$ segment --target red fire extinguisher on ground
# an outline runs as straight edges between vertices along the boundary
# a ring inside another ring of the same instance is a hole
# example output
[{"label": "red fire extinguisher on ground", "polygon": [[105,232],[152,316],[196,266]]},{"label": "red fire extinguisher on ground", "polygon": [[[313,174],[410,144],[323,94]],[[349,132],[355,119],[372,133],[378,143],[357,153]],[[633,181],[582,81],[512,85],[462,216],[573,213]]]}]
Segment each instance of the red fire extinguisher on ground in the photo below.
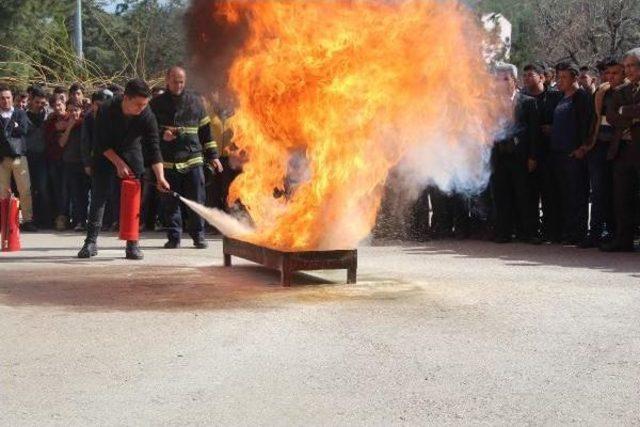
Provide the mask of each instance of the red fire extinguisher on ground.
[{"label": "red fire extinguisher on ground", "polygon": [[129,241],[139,241],[139,227],[141,199],[141,184],[139,180],[134,178],[124,178],[121,183],[120,219],[119,227],[119,239]]},{"label": "red fire extinguisher on ground", "polygon": [[19,228],[19,200],[10,192],[8,192],[8,197],[0,198],[0,227],[1,231],[0,235],[1,239],[1,252],[7,252],[17,251],[21,250]]}]

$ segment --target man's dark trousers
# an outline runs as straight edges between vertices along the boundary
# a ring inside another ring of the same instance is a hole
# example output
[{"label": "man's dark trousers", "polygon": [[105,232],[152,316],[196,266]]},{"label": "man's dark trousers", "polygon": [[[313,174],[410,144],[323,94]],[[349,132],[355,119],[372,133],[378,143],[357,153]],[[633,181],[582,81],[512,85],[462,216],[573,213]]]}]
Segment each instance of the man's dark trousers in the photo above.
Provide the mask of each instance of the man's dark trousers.
[{"label": "man's dark trousers", "polygon": [[51,227],[53,219],[51,211],[51,200],[49,188],[49,180],[47,168],[47,162],[44,153],[34,153],[28,152],[27,157],[29,168],[33,204],[34,220],[39,227]]},{"label": "man's dark trousers", "polygon": [[590,228],[590,235],[595,239],[600,239],[604,230],[605,223],[608,227],[610,231],[614,231],[610,228],[612,221],[611,206],[610,202],[611,198],[611,193],[609,185],[609,165],[607,159],[608,143],[603,141],[597,141],[595,147],[587,154],[587,165],[590,190],[591,209]]},{"label": "man's dark trousers", "polygon": [[84,243],[96,243],[102,224],[106,203],[110,198],[114,188],[113,183],[116,178],[116,171],[113,165],[107,160],[96,160],[93,171],[91,186],[91,198],[88,221],[87,222],[87,237]]},{"label": "man's dark trousers", "polygon": [[614,204],[616,227],[616,240],[624,245],[632,245],[634,237],[634,228],[636,217],[634,214],[638,208],[637,204],[638,182],[640,178],[640,144],[635,144],[631,142],[621,142],[618,155],[614,162],[613,170],[614,192]]},{"label": "man's dark trousers", "polygon": [[495,230],[496,238],[509,239],[513,233],[515,224],[520,238],[527,239],[534,237],[535,229],[535,223],[532,213],[528,185],[527,159],[521,153],[514,151],[508,151],[498,146],[494,149],[492,161],[493,165],[492,190],[495,207]]},{"label": "man's dark trousers", "polygon": [[[206,198],[203,166],[199,166],[183,172],[179,172],[173,169],[165,169],[165,177],[171,187],[172,191],[176,192],[187,199],[188,199],[204,205]],[[168,240],[180,242],[183,227],[182,210],[189,208],[181,207],[180,199],[167,195],[163,200],[165,216],[167,225],[167,232]],[[204,219],[191,210],[189,210],[188,219],[188,231],[191,237],[195,241],[199,241],[204,240]]]},{"label": "man's dark trousers", "polygon": [[[587,229],[588,208],[587,191],[587,173],[585,160],[579,160],[571,157],[569,153],[561,151],[553,151],[551,155],[554,182],[557,187],[553,197],[553,202],[560,206],[560,220],[563,240],[572,243],[578,243],[585,236]],[[553,229],[557,228],[554,223]]]}]

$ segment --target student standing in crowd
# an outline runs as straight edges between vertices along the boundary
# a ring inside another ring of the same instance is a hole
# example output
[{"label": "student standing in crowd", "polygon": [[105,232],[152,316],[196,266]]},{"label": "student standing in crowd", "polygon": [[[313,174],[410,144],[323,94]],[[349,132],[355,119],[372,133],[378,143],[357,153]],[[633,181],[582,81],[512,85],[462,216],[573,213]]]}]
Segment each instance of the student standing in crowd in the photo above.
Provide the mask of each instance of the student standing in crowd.
[{"label": "student standing in crowd", "polygon": [[554,215],[553,210],[559,208],[551,202],[550,195],[553,189],[550,155],[550,138],[553,122],[554,111],[562,95],[560,92],[549,86],[545,86],[544,68],[540,65],[534,64],[528,64],[523,69],[524,94],[536,100],[539,122],[537,133],[536,155],[537,167],[529,174],[530,208],[535,222],[537,234],[545,241],[552,241],[549,221]]},{"label": "student standing in crowd", "polygon": [[492,178],[494,202],[496,210],[495,240],[498,244],[510,242],[515,233],[523,242],[540,243],[536,234],[535,225],[528,192],[528,174],[537,168],[536,158],[539,123],[536,100],[517,91],[517,68],[509,63],[496,66],[496,77],[498,81],[499,97],[513,113],[512,117],[496,142],[492,154],[492,162],[493,174]]},{"label": "student standing in crowd", "polygon": [[607,159],[607,154],[614,135],[614,129],[606,119],[606,108],[611,102],[614,91],[624,83],[624,68],[621,62],[615,59],[609,59],[603,63],[602,84],[596,91],[593,98],[593,103],[595,115],[587,142],[576,150],[575,155],[577,159],[586,159],[591,209],[589,232],[579,245],[582,249],[601,246],[605,232],[608,236],[613,230],[613,223],[611,185],[612,187],[610,163]]},{"label": "student standing in crowd", "polygon": [[33,202],[33,208],[34,222],[38,227],[47,228],[52,227],[51,201],[45,153],[45,144],[44,125],[48,115],[47,107],[47,96],[43,89],[39,87],[33,87],[30,91],[30,100],[27,112],[27,116],[29,120],[29,129],[26,137],[27,149],[27,156],[31,185],[31,191]]},{"label": "student standing in crowd", "polygon": [[607,111],[606,117],[609,123],[614,126],[615,132],[609,152],[609,158],[613,159],[614,207],[616,228],[614,239],[601,247],[604,251],[615,252],[633,251],[635,213],[637,209],[638,186],[640,177],[640,47],[627,52],[623,61],[625,72],[628,82],[615,90],[611,104]]},{"label": "student standing in crowd", "polygon": [[64,171],[64,164],[63,159],[64,147],[61,143],[61,138],[65,131],[69,125],[69,117],[66,110],[66,106],[65,97],[59,94],[53,96],[51,102],[53,112],[49,117],[45,125],[45,134],[46,150],[47,168],[53,196],[55,211],[55,220],[54,222],[56,231],[62,231],[66,230],[69,224],[69,202],[66,178]]},{"label": "student standing in crowd", "polygon": [[67,103],[67,110],[68,116],[67,127],[61,136],[59,142],[64,151],[62,156],[65,178],[71,203],[71,224],[75,227],[74,231],[85,231],[86,227],[87,213],[89,201],[90,181],[89,177],[85,172],[82,157],[82,143],[83,105],[75,98],[71,98]]},{"label": "student standing in crowd", "polygon": [[27,157],[26,137],[28,130],[29,122],[26,111],[14,107],[12,93],[9,87],[0,84],[0,198],[5,198],[10,190],[12,177],[15,180],[19,194],[23,221],[22,230],[27,231],[36,231],[33,219],[30,178]]},{"label": "student standing in crowd", "polygon": [[573,65],[566,63],[561,63],[556,67],[558,88],[564,95],[554,110],[553,124],[550,141],[550,156],[552,164],[552,182],[551,203],[560,208],[550,220],[550,231],[552,240],[560,240],[566,244],[575,245],[581,242],[586,233],[588,213],[586,174],[586,167],[584,159],[579,158],[579,147],[587,143],[592,115],[591,101],[588,93],[583,89],[579,87],[578,80],[579,70]]}]

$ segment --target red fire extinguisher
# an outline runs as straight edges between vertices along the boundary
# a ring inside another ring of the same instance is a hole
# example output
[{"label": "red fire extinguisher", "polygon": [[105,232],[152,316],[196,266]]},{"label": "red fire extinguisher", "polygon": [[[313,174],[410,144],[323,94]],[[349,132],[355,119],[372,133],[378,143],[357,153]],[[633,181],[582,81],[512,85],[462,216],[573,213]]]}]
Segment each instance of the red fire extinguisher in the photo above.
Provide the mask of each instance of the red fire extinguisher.
[{"label": "red fire extinguisher", "polygon": [[139,228],[141,197],[141,185],[140,181],[134,178],[124,178],[121,183],[120,217],[119,230],[119,236],[120,240],[135,241],[139,240]]},{"label": "red fire extinguisher", "polygon": [[9,252],[21,250],[19,228],[19,200],[9,191],[9,197],[7,197],[0,199],[0,227],[1,231],[0,235],[1,239],[1,248],[2,252]]}]

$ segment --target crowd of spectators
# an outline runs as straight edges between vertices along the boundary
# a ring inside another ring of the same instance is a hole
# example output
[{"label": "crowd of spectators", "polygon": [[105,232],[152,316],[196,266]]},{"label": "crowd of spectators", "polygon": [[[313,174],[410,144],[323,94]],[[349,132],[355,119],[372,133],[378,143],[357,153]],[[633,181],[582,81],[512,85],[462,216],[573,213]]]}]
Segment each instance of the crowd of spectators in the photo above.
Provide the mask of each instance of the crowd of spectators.
[{"label": "crowd of spectators", "polygon": [[[412,210],[410,233],[414,239],[467,238],[489,239],[499,243],[518,241],[534,244],[554,243],[612,251],[633,251],[640,209],[640,48],[629,51],[623,58],[606,58],[591,67],[562,62],[552,67],[535,63],[524,66],[521,71],[511,64],[496,64],[494,72],[497,85],[496,102],[503,102],[513,113],[497,136],[491,151],[491,182],[480,195],[445,193],[436,188],[426,188]],[[34,84],[24,94],[0,85],[0,119],[3,131],[0,135],[0,191],[11,189],[20,195],[22,210],[22,229],[30,232],[45,229],[85,231],[91,195],[93,120],[101,104],[123,91],[117,84],[98,88],[88,97],[80,83],[65,89],[57,87],[52,90]],[[207,204],[225,209],[227,187],[240,170],[224,154],[224,147],[231,135],[225,124],[229,114],[212,99],[208,102],[215,138],[219,141],[226,173],[218,177],[210,168],[207,175]],[[162,228],[161,201],[154,187],[145,183],[140,227],[152,230]],[[119,183],[115,179],[103,226],[114,231],[118,228]],[[163,89],[155,88],[154,96],[162,95]]]}]

